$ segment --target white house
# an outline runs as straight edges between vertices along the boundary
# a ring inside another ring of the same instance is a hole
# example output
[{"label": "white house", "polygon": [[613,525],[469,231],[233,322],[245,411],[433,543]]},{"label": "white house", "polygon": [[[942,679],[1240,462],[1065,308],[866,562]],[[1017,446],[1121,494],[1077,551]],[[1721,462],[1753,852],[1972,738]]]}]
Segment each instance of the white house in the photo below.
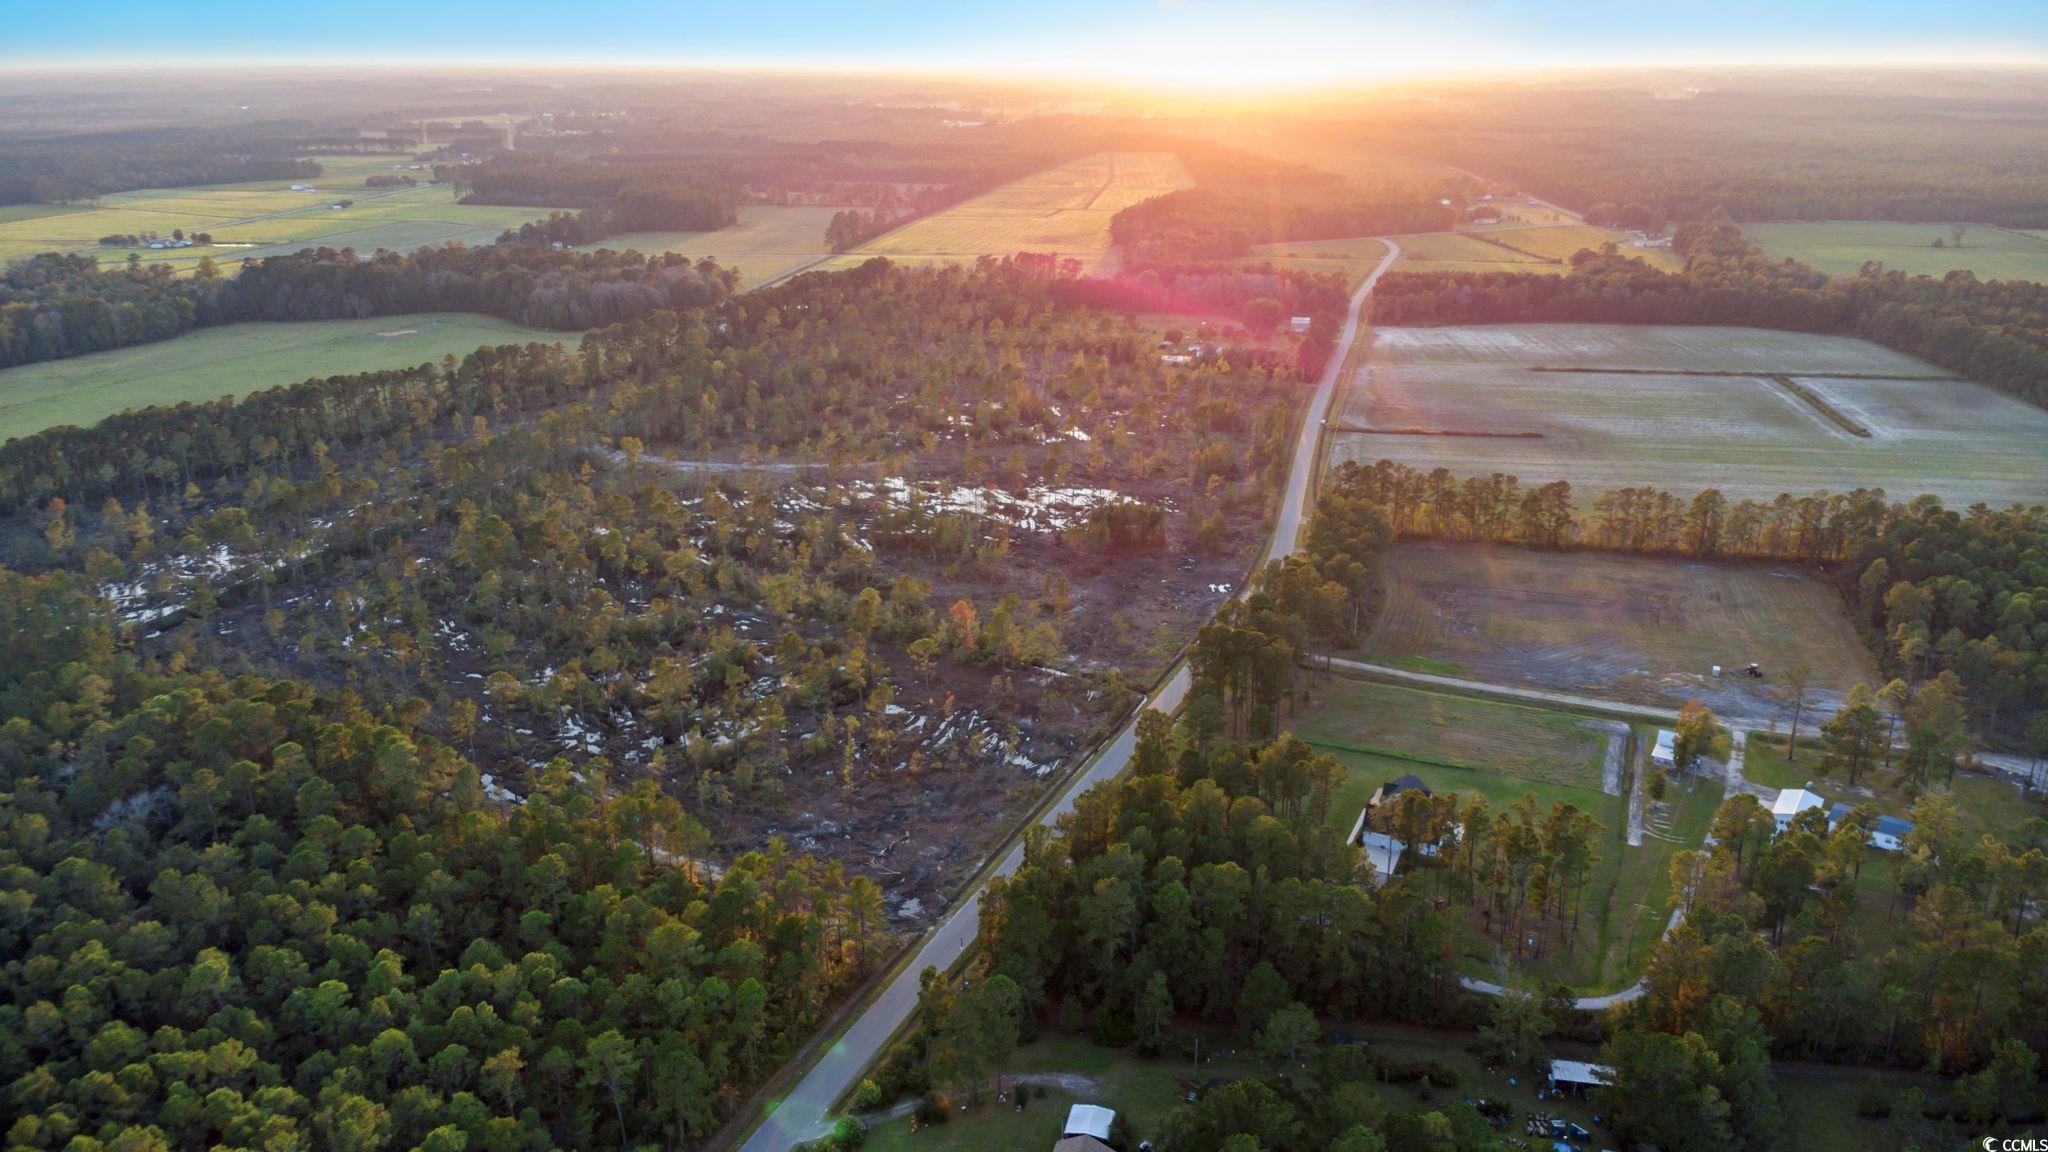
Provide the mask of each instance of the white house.
[{"label": "white house", "polygon": [[1403,842],[1387,834],[1368,830],[1361,833],[1358,841],[1374,868],[1375,882],[1382,885],[1393,876],[1406,846]]},{"label": "white house", "polygon": [[1783,789],[1772,803],[1771,812],[1778,830],[1782,831],[1788,827],[1792,820],[1804,811],[1824,807],[1826,803],[1822,797],[1804,789]]},{"label": "white house", "polygon": [[1309,330],[1312,320],[1310,316],[1292,316],[1290,320],[1290,326],[1292,331],[1297,334],[1304,334]]},{"label": "white house", "polygon": [[1676,732],[1669,729],[1659,729],[1651,755],[1652,766],[1669,771],[1676,771],[1675,750]]},{"label": "white house", "polygon": [[304,183],[297,183],[291,185],[289,190],[296,192],[309,192],[315,190],[313,185]]}]

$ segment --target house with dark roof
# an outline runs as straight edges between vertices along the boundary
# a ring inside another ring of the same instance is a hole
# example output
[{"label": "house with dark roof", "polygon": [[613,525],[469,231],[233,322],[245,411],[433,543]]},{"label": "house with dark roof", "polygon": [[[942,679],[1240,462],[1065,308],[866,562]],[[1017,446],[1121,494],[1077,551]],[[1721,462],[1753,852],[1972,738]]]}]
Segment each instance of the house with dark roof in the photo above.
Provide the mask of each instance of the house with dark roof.
[{"label": "house with dark roof", "polygon": [[[1899,851],[1903,849],[1903,841],[1913,830],[1914,822],[1893,816],[1880,816],[1869,834],[1867,841],[1871,846],[1886,851]],[[1850,817],[1852,810],[1849,804],[1838,802],[1830,808],[1828,815],[1829,827],[1831,831]]]},{"label": "house with dark roof", "polygon": [[1384,803],[1390,802],[1401,793],[1412,791],[1418,792],[1425,797],[1431,796],[1432,792],[1420,778],[1412,774],[1406,774],[1396,779],[1383,783],[1373,794],[1368,803],[1368,808],[1375,808]]}]

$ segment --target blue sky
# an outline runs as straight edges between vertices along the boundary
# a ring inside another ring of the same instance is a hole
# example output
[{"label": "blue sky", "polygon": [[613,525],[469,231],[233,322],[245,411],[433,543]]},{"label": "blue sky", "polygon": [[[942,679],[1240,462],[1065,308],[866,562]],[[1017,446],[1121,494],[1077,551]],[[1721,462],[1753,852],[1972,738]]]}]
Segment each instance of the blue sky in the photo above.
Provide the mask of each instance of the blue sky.
[{"label": "blue sky", "polygon": [[105,61],[556,60],[890,68],[907,66],[944,71],[1065,71],[1142,80],[1238,75],[1249,81],[1312,81],[1467,66],[1483,69],[1617,63],[1761,63],[1823,59],[2048,59],[2048,1],[1992,0],[1819,2],[1815,0],[1351,0],[1037,0],[1021,3],[794,0],[622,0],[450,2],[443,0],[219,0],[171,5],[158,0],[100,0],[94,3],[0,0],[0,61],[12,65]]}]

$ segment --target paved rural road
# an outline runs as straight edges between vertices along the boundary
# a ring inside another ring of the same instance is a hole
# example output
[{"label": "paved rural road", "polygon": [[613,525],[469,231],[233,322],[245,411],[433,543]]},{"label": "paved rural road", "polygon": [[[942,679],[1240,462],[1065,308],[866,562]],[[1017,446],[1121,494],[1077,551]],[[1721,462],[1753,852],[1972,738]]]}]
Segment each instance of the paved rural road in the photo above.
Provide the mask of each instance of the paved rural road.
[{"label": "paved rural road", "polygon": [[[825,1135],[830,1128],[829,1109],[856,1081],[915,1010],[921,972],[928,966],[944,971],[960,959],[978,932],[980,899],[987,882],[986,876],[938,927],[927,934],[916,955],[825,1052],[742,1145],[742,1152],[783,1152],[795,1145]],[[1360,326],[1359,311],[1378,279],[1399,256],[1400,248],[1388,240],[1389,252],[1353,296],[1349,318],[1303,419],[1269,553],[1273,558],[1291,554],[1296,550],[1319,448],[1322,427]],[[1119,775],[1129,762],[1137,740],[1135,713],[1100,755],[1078,775],[1040,821],[1049,826],[1072,809],[1077,796],[1096,784]],[[1186,664],[1180,664],[1146,705],[1169,713],[1180,706],[1191,684]],[[989,876],[1009,876],[1022,864],[1022,843],[1011,848]]]}]

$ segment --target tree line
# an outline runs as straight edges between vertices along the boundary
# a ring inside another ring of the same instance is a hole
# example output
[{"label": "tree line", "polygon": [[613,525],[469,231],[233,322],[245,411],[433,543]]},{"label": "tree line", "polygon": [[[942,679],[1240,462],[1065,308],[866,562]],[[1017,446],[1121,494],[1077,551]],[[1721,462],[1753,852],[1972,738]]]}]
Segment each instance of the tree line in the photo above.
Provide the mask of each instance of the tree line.
[{"label": "tree line", "polygon": [[316,161],[294,158],[295,141],[201,130],[152,128],[14,141],[0,146],[0,204],[66,202],[143,188],[188,186],[266,180],[301,180],[319,176],[323,170]]},{"label": "tree line", "polygon": [[27,364],[169,339],[193,329],[251,321],[325,320],[436,311],[480,312],[538,327],[577,330],[616,323],[659,310],[718,300],[736,284],[734,274],[672,254],[649,256],[611,251],[575,252],[515,244],[470,248],[457,245],[362,256],[350,249],[325,248],[249,261],[233,276],[219,275],[204,257],[195,276],[179,278],[168,265],[132,263],[128,267],[102,268],[91,255],[43,254],[0,272],[0,367]]}]

